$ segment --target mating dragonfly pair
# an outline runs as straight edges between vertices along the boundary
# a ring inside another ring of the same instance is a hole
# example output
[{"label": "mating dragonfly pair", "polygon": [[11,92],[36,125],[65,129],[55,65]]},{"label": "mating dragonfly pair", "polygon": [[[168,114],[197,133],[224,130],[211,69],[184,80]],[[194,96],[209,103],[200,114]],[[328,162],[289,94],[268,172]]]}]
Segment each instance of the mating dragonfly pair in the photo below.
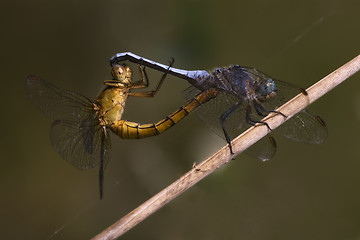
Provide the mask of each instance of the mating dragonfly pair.
[{"label": "mating dragonfly pair", "polygon": [[[31,99],[43,112],[54,120],[50,132],[51,143],[57,152],[66,160],[76,167],[82,169],[88,169],[100,165],[99,172],[100,198],[103,194],[103,188],[104,170],[107,164],[111,147],[109,135],[110,130],[122,138],[129,139],[138,139],[158,135],[173,126],[196,108],[201,118],[226,140],[232,153],[231,140],[253,124],[265,125],[271,131],[270,125],[260,120],[271,112],[286,116],[275,109],[299,93],[307,95],[306,91],[294,85],[276,80],[253,68],[243,67],[236,65],[228,67],[218,68],[211,72],[203,70],[190,71],[173,68],[173,61],[167,66],[136,55],[129,52],[115,54],[110,60],[112,79],[103,81],[106,87],[94,101],[74,92],[58,88],[51,84],[35,76],[28,76],[26,80],[26,89]],[[156,123],[150,124],[140,124],[121,119],[128,96],[141,97],[152,97],[157,94],[168,73],[179,78],[187,80],[192,86],[184,92],[186,104],[170,115]],[[324,121],[318,116],[304,110],[290,119],[275,131],[294,141],[316,144],[322,143],[327,138],[327,131]],[[270,159],[275,154],[276,146],[274,138],[270,136],[261,140],[245,152],[263,161]],[[144,67],[150,68],[164,72],[155,90],[141,92],[131,92],[135,89],[147,88],[150,84]],[[129,66],[125,65],[124,60],[139,64],[141,79],[136,82],[132,82],[132,72]]]}]

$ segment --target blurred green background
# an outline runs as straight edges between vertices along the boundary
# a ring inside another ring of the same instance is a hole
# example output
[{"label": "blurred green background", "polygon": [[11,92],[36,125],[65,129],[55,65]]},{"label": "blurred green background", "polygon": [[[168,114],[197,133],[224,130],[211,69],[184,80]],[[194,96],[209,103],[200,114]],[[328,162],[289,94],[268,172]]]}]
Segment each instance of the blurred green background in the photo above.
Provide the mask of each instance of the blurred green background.
[{"label": "blurred green background", "polygon": [[[145,57],[167,64],[171,57],[175,58],[175,67],[186,69],[206,69],[233,64],[256,67],[276,78],[307,87],[360,53],[360,2],[355,0],[253,1],[133,1],[129,0],[81,1],[1,1],[1,70],[2,74],[1,161],[0,175],[1,193],[0,231],[3,239],[87,239],[93,236],[171,183],[191,168],[193,163],[202,161],[226,143],[217,136],[193,114],[161,136],[140,140],[123,140],[113,135],[111,159],[105,172],[104,199],[98,200],[98,169],[83,171],[75,168],[60,157],[52,148],[48,137],[51,121],[35,107],[25,93],[24,80],[28,74],[35,74],[60,87],[78,92],[92,99],[103,89],[103,80],[110,78],[108,59],[117,52],[130,51]],[[360,239],[360,163],[359,144],[360,122],[360,74],[357,74],[312,105],[311,109],[326,121],[329,131],[329,137],[325,144],[316,146],[294,143],[282,138],[277,138],[278,152],[273,160],[263,163],[243,154],[211,175],[126,234],[123,239]],[[158,96],[153,99],[129,99],[124,118],[144,123],[154,122],[175,110],[182,104],[181,93],[188,85],[186,81],[169,77]],[[149,70],[150,79],[158,79],[161,74]]]}]

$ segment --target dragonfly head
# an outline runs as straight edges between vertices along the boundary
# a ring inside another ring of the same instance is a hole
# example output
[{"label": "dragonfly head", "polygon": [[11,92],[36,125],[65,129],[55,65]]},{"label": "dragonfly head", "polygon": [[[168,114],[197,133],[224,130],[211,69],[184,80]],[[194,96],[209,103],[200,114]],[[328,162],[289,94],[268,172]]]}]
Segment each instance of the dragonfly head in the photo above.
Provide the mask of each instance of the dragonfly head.
[{"label": "dragonfly head", "polygon": [[262,82],[261,83],[258,88],[256,92],[259,100],[264,101],[272,98],[277,95],[276,94],[277,88],[275,82],[270,78]]},{"label": "dragonfly head", "polygon": [[[111,71],[113,79],[112,81],[108,81],[115,85],[117,84],[115,83],[127,85],[130,84],[131,84],[132,71],[130,67],[124,64],[114,64],[113,66],[112,64],[112,69]],[[106,82],[105,83],[106,85]]]}]

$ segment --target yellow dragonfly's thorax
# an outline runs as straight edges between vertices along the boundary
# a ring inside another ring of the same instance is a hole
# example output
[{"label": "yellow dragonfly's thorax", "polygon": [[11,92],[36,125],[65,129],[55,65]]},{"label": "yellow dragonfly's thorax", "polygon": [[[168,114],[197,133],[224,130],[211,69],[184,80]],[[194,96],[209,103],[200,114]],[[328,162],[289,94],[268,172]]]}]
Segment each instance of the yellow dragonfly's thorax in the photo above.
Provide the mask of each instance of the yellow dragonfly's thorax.
[{"label": "yellow dragonfly's thorax", "polygon": [[128,95],[128,88],[114,87],[108,87],[100,94],[96,100],[96,107],[98,111],[98,115],[101,122],[107,126],[109,126],[120,120],[124,111],[125,103],[127,99]]},{"label": "yellow dragonfly's thorax", "polygon": [[110,126],[117,122],[121,120],[122,115],[124,111],[125,103],[127,99],[131,84],[131,78],[132,72],[129,66],[123,65],[114,64],[112,67],[112,80],[105,80],[104,84],[108,86],[98,97],[95,101],[94,109],[98,112],[98,117],[101,123],[106,126]]}]

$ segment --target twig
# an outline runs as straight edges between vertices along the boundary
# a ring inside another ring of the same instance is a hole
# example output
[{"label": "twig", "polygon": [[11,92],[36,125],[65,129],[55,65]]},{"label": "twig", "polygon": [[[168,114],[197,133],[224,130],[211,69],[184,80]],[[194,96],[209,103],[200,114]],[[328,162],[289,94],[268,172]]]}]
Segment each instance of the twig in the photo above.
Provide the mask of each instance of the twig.
[{"label": "twig", "polygon": [[[188,172],[169,186],[132,211],[99,234],[93,238],[94,240],[105,239],[114,239],[120,236],[126,232],[185,191],[205,177],[220,167],[234,157],[229,151],[229,147],[225,146],[200,164],[195,166]],[[284,113],[287,117],[284,121],[284,117],[278,114],[271,114],[264,119],[272,129],[274,129],[300,111],[348,78],[360,69],[360,54],[358,56],[330,74],[306,90],[309,95],[300,94],[295,97],[276,110]],[[269,131],[266,126],[256,126],[250,128],[232,141],[234,154],[238,155],[267,134]]]}]

